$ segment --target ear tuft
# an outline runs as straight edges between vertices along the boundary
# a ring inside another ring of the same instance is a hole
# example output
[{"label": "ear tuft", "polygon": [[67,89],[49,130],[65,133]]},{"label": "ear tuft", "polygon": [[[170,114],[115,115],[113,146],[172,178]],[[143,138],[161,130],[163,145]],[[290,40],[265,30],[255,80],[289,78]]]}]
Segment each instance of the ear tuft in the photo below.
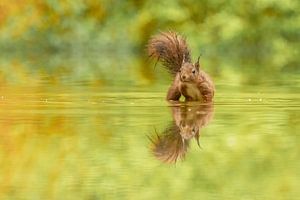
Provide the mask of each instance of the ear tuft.
[{"label": "ear tuft", "polygon": [[183,54],[182,65],[186,62],[186,59],[185,54]]},{"label": "ear tuft", "polygon": [[199,62],[201,54],[200,56],[199,54],[196,64],[195,62],[195,67],[199,69],[200,67],[200,63]]}]

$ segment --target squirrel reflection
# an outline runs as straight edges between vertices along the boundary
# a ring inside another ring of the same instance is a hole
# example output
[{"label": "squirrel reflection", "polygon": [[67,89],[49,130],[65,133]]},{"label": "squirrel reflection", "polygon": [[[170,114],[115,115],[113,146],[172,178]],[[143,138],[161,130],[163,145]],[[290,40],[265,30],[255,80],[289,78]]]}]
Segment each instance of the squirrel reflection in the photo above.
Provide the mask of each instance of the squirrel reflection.
[{"label": "squirrel reflection", "polygon": [[174,105],[171,107],[172,111],[173,121],[161,134],[155,133],[157,134],[149,138],[152,143],[151,150],[155,157],[159,160],[165,163],[176,163],[177,159],[183,159],[188,149],[190,140],[194,137],[199,147],[199,138],[201,129],[207,125],[212,120],[213,116],[213,104],[201,105],[190,105],[184,104],[182,105]]}]

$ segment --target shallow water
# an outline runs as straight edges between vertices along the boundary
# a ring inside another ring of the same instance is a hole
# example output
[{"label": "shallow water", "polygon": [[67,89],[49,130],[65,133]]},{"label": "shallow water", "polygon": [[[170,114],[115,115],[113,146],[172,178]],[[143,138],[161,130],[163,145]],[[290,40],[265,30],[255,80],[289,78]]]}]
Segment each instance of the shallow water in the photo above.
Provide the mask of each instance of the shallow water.
[{"label": "shallow water", "polygon": [[[129,90],[120,85],[119,89],[99,88],[88,83],[81,83],[62,85],[45,82],[32,86],[16,84],[2,86],[0,92],[0,199],[7,199],[297,199],[300,195],[300,173],[299,102],[299,80],[287,80],[285,85],[273,86],[272,80],[263,86],[259,85],[251,87],[238,87],[218,82],[214,105],[184,104],[170,104],[164,100],[166,84],[159,89],[134,87]],[[198,128],[200,134],[197,142]]]}]

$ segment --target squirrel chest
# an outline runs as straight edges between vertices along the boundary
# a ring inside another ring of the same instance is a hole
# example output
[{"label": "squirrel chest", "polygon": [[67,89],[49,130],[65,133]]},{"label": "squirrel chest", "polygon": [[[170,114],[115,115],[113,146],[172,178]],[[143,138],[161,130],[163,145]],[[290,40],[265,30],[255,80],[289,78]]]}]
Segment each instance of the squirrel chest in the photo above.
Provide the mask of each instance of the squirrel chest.
[{"label": "squirrel chest", "polygon": [[196,83],[190,83],[180,82],[179,87],[179,89],[181,93],[187,100],[200,101],[202,100],[202,96],[200,91],[199,88],[198,88]]}]

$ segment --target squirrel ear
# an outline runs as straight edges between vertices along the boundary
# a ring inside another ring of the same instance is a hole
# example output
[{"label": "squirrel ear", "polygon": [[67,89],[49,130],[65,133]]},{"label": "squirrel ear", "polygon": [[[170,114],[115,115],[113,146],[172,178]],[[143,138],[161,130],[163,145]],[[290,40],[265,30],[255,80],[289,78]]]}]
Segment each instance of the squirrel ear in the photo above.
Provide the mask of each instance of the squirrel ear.
[{"label": "squirrel ear", "polygon": [[184,64],[186,62],[185,58],[185,54],[183,54],[182,64]]},{"label": "squirrel ear", "polygon": [[195,66],[196,68],[200,68],[200,62],[199,64],[200,56],[202,55],[198,56],[197,63],[196,61]]}]

